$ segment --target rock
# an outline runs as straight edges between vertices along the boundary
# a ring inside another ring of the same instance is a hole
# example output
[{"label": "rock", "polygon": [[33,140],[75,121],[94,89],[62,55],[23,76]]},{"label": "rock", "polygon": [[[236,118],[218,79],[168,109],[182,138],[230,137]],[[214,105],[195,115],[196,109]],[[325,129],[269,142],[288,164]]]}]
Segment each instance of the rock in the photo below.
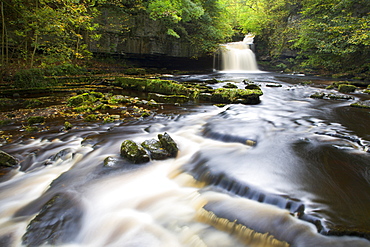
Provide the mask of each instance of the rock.
[{"label": "rock", "polygon": [[28,246],[59,246],[63,244],[71,243],[77,235],[81,227],[83,212],[82,208],[74,198],[66,194],[58,194],[46,203],[38,214],[29,224],[25,233],[22,238],[23,242],[23,245]]},{"label": "rock", "polygon": [[134,141],[130,140],[125,140],[121,145],[121,155],[133,163],[137,164],[142,163],[148,162],[149,161],[149,157],[147,153],[144,149],[144,148],[136,144]]},{"label": "rock", "polygon": [[246,89],[252,89],[250,90],[256,89],[260,89],[260,88],[257,84],[251,83],[250,83],[246,85],[245,88]]},{"label": "rock", "polygon": [[33,117],[29,117],[27,121],[29,125],[30,124],[31,125],[39,123],[43,123],[45,122],[45,118],[42,116],[31,116]]},{"label": "rock", "polygon": [[232,83],[228,83],[224,85],[223,88],[238,88],[238,86]]},{"label": "rock", "polygon": [[314,94],[310,95],[310,98],[321,99],[323,99],[324,98],[326,94],[325,93],[315,92]]},{"label": "rock", "polygon": [[340,100],[350,100],[355,98],[353,97],[348,95],[338,94],[330,94],[327,96],[329,99]]},{"label": "rock", "polygon": [[19,164],[18,160],[12,156],[7,153],[0,150],[0,169],[5,168],[17,168]]},{"label": "rock", "polygon": [[164,149],[168,150],[167,151],[170,155],[170,157],[176,157],[177,153],[178,153],[178,149],[177,145],[174,141],[170,136],[169,134],[165,132],[163,135],[161,134],[158,135],[158,138]]},{"label": "rock", "polygon": [[266,84],[266,87],[282,87],[282,85],[277,83],[270,83]]},{"label": "rock", "polygon": [[342,93],[348,93],[353,92],[355,91],[357,87],[353,85],[344,84],[340,84],[338,87],[338,91]]},{"label": "rock", "polygon": [[117,160],[113,157],[109,156],[105,158],[103,164],[104,162],[104,166],[109,167],[114,167],[117,162]]},{"label": "rock", "polygon": [[147,140],[142,143],[141,145],[149,152],[150,156],[151,159],[160,160],[162,160],[171,157],[170,153],[165,149],[160,141],[153,139],[149,140]]},{"label": "rock", "polygon": [[367,100],[363,101],[358,101],[350,105],[350,106],[354,107],[363,108],[370,108],[370,100]]},{"label": "rock", "polygon": [[155,102],[173,103],[181,103],[188,102],[190,98],[184,95],[167,95],[155,93],[149,93],[148,96],[149,96],[148,99],[153,100],[157,101]]}]

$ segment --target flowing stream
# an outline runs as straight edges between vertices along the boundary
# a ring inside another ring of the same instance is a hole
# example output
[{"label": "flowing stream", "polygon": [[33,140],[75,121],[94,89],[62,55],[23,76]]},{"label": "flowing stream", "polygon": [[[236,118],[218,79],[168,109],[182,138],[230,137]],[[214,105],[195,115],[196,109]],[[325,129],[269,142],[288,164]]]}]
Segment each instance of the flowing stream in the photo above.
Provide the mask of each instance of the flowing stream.
[{"label": "flowing stream", "polygon": [[[208,75],[185,75],[172,78],[181,81],[206,81],[215,77],[222,82],[211,87],[221,87],[229,81],[244,89],[246,79],[260,85],[264,94],[259,105],[236,104],[219,107],[210,104],[192,103],[180,105],[169,115],[160,114],[131,123],[98,124],[59,133],[45,132],[42,137],[4,145],[1,149],[15,156],[22,161],[21,168],[8,180],[0,183],[0,246],[74,246],[78,247],[127,246],[208,246],[212,247],[239,246],[369,246],[370,218],[370,147],[369,110],[349,107],[350,101],[315,99],[309,97],[313,92],[324,91],[325,80],[312,79],[315,84],[311,86],[300,84],[302,77],[286,76],[270,73],[215,73]],[[120,156],[120,146],[123,140],[129,139],[139,142],[156,137],[163,132],[168,132],[178,145],[179,152],[176,158],[136,165],[130,163]],[[365,94],[355,93],[354,98],[367,98]]]}]

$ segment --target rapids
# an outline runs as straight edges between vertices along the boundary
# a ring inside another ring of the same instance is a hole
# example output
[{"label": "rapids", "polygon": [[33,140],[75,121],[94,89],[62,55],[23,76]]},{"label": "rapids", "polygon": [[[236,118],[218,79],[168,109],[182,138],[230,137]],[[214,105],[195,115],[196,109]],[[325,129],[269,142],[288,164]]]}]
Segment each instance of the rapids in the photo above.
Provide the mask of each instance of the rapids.
[{"label": "rapids", "polygon": [[[157,115],[131,123],[118,122],[73,129],[67,132],[51,133],[45,132],[41,138],[20,141],[2,146],[2,150],[22,160],[21,167],[11,179],[0,183],[0,246],[69,246],[73,247],[130,246],[208,246],[212,247],[241,246],[369,246],[370,218],[370,153],[369,110],[349,107],[350,102],[337,100],[313,99],[309,97],[313,92],[326,90],[319,86],[326,82],[316,79],[314,86],[299,84],[303,78],[269,73],[248,73],[238,74],[216,73],[208,75],[185,75],[172,78],[181,81],[205,81],[215,78],[223,82],[210,86],[219,87],[228,82],[234,82],[240,89],[245,87],[244,80],[249,80],[261,85],[264,94],[259,105],[234,104],[221,107],[199,103],[191,103],[182,105],[170,115]],[[163,132],[169,133],[178,145],[180,151],[176,158],[139,165],[131,164],[120,157],[120,146],[123,140],[130,139],[139,142],[152,138]],[[281,84],[281,87],[268,87],[270,83]],[[359,98],[369,97],[358,93],[354,97]],[[108,156],[111,162],[104,166],[104,161]],[[35,224],[27,227],[32,220]]]}]

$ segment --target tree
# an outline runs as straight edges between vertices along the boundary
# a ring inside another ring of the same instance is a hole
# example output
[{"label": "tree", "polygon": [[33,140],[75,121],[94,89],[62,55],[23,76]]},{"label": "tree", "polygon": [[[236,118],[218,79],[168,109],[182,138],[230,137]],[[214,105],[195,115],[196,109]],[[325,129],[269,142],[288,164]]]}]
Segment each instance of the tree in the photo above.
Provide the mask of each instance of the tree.
[{"label": "tree", "polygon": [[305,0],[303,4],[302,15],[303,18],[298,38],[295,42],[295,46],[301,50],[302,57],[307,58],[304,65],[316,68],[328,69],[333,71],[344,70],[349,70],[361,68],[360,70],[369,70],[370,66],[370,62],[369,58],[370,52],[370,2],[366,0],[355,1],[351,0]]}]

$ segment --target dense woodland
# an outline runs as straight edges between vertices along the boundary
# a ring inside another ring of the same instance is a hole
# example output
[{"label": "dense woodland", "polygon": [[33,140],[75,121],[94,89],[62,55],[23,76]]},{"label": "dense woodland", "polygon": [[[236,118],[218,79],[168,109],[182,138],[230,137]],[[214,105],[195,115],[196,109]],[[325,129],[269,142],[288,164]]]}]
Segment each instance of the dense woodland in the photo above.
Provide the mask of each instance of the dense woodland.
[{"label": "dense woodland", "polygon": [[1,72],[4,76],[12,69],[49,68],[55,66],[75,67],[82,66],[94,56],[90,44],[98,44],[107,33],[117,33],[123,40],[133,27],[131,19],[142,17],[159,25],[169,40],[180,39],[195,48],[195,58],[211,54],[217,50],[219,44],[230,41],[247,33],[256,34],[257,52],[260,60],[285,69],[289,68],[305,71],[316,71],[361,79],[370,79],[370,1],[366,0],[174,0],[5,0],[1,0],[1,52]]}]

